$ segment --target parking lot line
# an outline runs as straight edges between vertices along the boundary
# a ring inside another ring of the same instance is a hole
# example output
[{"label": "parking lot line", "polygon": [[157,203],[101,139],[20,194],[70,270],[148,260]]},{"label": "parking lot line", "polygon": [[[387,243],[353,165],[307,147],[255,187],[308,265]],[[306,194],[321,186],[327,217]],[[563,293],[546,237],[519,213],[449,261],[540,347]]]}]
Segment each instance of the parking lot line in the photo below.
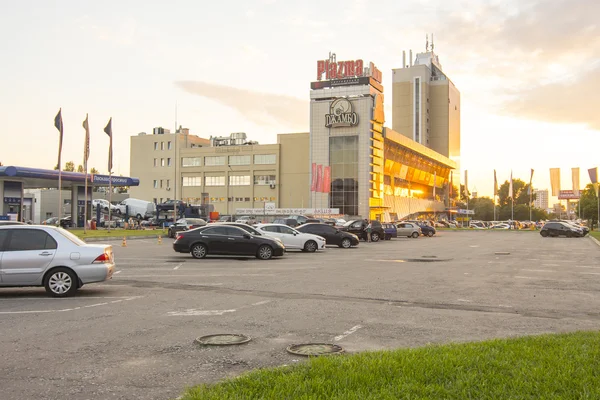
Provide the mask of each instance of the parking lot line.
[{"label": "parking lot line", "polygon": [[[28,314],[38,314],[59,313],[72,311],[79,310],[85,308],[90,308],[108,305],[124,301],[128,301],[138,299],[144,296],[131,296],[133,297],[121,298],[118,300],[109,302],[97,303],[89,305],[75,307],[69,308],[58,309],[42,310],[33,310],[11,311],[0,311],[0,315]],[[74,297],[69,299],[77,300],[86,299],[86,297]],[[54,300],[68,300],[66,299],[52,299]],[[44,300],[52,300],[45,297]],[[106,298],[116,298],[114,297],[103,297]]]},{"label": "parking lot line", "polygon": [[342,333],[344,334],[339,335],[334,338],[334,341],[339,341],[350,335],[354,333],[358,330],[362,328],[362,325],[357,325]]},{"label": "parking lot line", "polygon": [[547,270],[531,269],[521,269],[521,271],[536,272],[546,272],[553,273],[558,271],[551,270]]}]

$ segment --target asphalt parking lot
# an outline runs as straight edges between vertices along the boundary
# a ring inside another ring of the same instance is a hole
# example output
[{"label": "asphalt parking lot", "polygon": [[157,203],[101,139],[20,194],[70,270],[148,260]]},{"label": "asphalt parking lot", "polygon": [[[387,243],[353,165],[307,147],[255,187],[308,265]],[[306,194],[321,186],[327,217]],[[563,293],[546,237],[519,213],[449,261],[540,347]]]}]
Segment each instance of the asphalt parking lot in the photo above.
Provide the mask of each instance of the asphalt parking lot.
[{"label": "asphalt parking lot", "polygon": [[[338,343],[348,352],[420,346],[430,343],[460,342],[540,333],[600,329],[600,248],[591,239],[541,238],[537,232],[475,232],[442,232],[433,238],[397,239],[376,243],[362,243],[354,249],[329,248],[316,254],[289,252],[284,258],[268,260],[220,258],[192,259],[189,255],[174,253],[169,239],[158,245],[156,239],[130,240],[126,249],[114,242],[117,271],[111,282],[86,286],[73,298],[49,299],[42,288],[0,289],[0,351],[2,355],[0,381],[3,399],[162,399],[176,398],[186,386],[218,380],[254,368],[296,363],[301,359],[284,351],[289,344],[312,342]],[[228,347],[200,348],[192,342],[196,337],[216,333],[243,333],[254,339],[246,345]]]}]

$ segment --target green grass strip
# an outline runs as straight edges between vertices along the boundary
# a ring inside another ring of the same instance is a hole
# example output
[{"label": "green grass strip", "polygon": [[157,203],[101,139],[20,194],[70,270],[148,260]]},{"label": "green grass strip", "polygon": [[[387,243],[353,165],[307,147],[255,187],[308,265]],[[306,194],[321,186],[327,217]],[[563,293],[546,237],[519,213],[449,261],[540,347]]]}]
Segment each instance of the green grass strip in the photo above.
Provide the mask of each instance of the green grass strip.
[{"label": "green grass strip", "polygon": [[294,366],[257,370],[213,385],[202,385],[189,389],[183,396],[183,400],[272,399],[303,399],[354,400],[375,399],[379,400],[418,399],[600,399],[600,332],[578,332],[567,334],[535,336],[462,344],[435,345],[412,349],[360,353],[351,355],[315,358]]},{"label": "green grass strip", "polygon": [[119,238],[133,236],[161,236],[166,237],[166,229],[164,232],[162,229],[150,230],[135,230],[115,229],[111,229],[109,233],[106,229],[96,230],[88,230],[84,235],[84,231],[78,229],[76,230],[74,229],[69,231],[77,236],[82,239],[91,238]]},{"label": "green grass strip", "polygon": [[599,240],[600,240],[600,231],[591,231],[589,234],[593,237]]}]

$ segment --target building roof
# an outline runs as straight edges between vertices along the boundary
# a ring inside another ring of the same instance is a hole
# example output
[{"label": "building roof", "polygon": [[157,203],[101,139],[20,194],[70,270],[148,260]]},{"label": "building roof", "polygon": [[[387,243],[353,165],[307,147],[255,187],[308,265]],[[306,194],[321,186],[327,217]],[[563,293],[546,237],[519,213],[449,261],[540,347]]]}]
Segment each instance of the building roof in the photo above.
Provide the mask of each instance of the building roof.
[{"label": "building roof", "polygon": [[[15,166],[0,166],[0,180],[7,180],[4,178],[14,178],[25,183],[24,188],[39,188],[56,187],[58,183],[59,171]],[[70,188],[75,184],[85,185],[86,174],[84,173],[61,171],[61,186],[64,188]],[[130,177],[116,176],[112,175],[112,186],[139,186],[139,179]],[[94,175],[88,174],[88,185],[93,186],[109,186],[110,175]]]}]

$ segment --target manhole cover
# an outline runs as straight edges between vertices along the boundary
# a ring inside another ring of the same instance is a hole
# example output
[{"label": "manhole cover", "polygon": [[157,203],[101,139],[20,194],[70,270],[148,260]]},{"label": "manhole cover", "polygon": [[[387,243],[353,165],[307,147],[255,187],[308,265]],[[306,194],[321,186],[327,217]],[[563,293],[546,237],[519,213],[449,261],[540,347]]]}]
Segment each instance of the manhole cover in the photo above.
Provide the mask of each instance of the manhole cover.
[{"label": "manhole cover", "polygon": [[332,344],[316,343],[310,343],[308,344],[297,344],[291,345],[287,347],[287,351],[292,354],[306,356],[316,356],[325,355],[340,354],[344,352],[343,348],[340,346]]},{"label": "manhole cover", "polygon": [[239,334],[213,334],[215,335],[210,335],[199,337],[194,341],[197,343],[203,345],[213,345],[218,346],[243,344],[251,341],[251,337]]}]

